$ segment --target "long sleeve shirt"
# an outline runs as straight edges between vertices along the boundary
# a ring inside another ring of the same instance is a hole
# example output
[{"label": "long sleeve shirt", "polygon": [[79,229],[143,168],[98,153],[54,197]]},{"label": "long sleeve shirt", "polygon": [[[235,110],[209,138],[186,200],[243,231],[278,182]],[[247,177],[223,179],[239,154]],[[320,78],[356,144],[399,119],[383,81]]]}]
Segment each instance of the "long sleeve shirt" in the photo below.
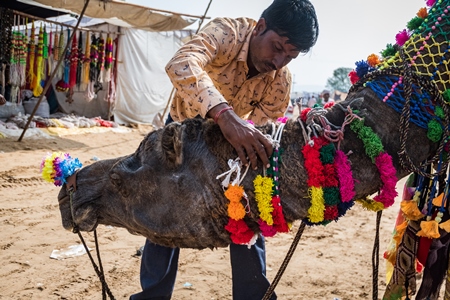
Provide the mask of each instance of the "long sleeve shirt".
[{"label": "long sleeve shirt", "polygon": [[190,41],[181,47],[166,66],[166,71],[176,89],[176,93],[172,102],[170,113],[172,118],[177,121],[198,116],[205,117],[208,111],[220,103],[227,103],[233,107],[235,113],[242,118],[251,120],[256,124],[263,124],[270,120],[274,120],[283,116],[290,100],[291,73],[286,66],[279,70],[259,74],[248,79],[249,69],[247,63],[251,34],[257,22],[249,18],[216,18],[210,22]]}]

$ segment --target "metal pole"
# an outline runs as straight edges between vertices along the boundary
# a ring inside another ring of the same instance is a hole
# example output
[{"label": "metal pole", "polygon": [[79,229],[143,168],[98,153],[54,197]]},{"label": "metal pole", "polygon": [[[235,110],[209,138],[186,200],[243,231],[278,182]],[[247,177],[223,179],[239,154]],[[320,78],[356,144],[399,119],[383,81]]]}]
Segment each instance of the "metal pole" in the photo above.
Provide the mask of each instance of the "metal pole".
[{"label": "metal pole", "polygon": [[68,49],[71,45],[74,37],[88,5],[90,1],[91,0],[84,0],[86,1],[84,6],[78,19],[77,23],[63,52],[61,56],[62,59],[59,60],[55,68],[49,78],[48,78],[45,86],[42,93],[39,98],[32,112],[29,117],[29,118],[21,135],[18,140],[18,142],[22,142],[21,141],[39,106],[42,101],[43,98],[51,84],[53,79],[56,74],[59,67],[63,60]]}]

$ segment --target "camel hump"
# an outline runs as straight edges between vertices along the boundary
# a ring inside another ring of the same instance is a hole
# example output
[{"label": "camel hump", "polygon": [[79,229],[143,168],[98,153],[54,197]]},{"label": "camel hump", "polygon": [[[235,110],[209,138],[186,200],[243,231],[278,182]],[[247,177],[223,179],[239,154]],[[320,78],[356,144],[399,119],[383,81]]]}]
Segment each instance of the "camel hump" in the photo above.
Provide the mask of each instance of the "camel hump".
[{"label": "camel hump", "polygon": [[162,129],[163,131],[161,135],[161,146],[163,157],[165,158],[166,162],[169,166],[174,167],[181,165],[183,160],[182,153],[182,126],[179,122],[174,122],[169,124]]}]

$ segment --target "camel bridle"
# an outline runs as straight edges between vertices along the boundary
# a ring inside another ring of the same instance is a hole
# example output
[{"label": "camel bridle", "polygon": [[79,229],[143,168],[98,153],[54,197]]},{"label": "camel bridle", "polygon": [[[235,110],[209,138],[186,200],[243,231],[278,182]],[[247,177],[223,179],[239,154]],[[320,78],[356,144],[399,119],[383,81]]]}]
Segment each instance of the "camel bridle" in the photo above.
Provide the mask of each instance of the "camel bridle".
[{"label": "camel bridle", "polygon": [[102,286],[102,299],[105,300],[107,294],[111,300],[115,300],[115,298],[110,290],[105,278],[99,247],[97,234],[97,230],[94,228],[94,240],[97,254],[98,266],[95,262],[85,241],[78,226],[75,222],[73,204],[73,194],[76,190],[76,178],[77,172],[67,178],[66,189],[69,196],[69,202],[70,210],[72,218],[72,232],[77,234],[81,241],[90,260],[97,275],[98,276]]}]

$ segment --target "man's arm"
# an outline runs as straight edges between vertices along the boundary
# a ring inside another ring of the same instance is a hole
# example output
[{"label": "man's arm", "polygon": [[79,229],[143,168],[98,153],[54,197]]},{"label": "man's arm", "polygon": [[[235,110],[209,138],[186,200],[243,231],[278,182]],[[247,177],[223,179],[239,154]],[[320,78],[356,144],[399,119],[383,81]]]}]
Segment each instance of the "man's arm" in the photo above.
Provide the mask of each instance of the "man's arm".
[{"label": "man's arm", "polygon": [[[250,161],[252,168],[257,169],[257,161],[258,156],[266,167],[270,167],[269,159],[272,153],[272,144],[263,134],[252,125],[239,117],[231,110],[225,110],[229,104],[222,103],[214,107],[208,111],[207,116],[211,118],[215,118],[224,136],[236,150],[239,157],[243,164],[247,165]],[[216,115],[223,110],[224,110],[221,114],[216,117]]]},{"label": "man's arm", "polygon": [[[207,112],[212,108],[221,103],[227,103],[227,101],[220,92],[205,70],[207,65],[226,65],[236,56],[240,49],[238,40],[240,36],[237,28],[239,24],[231,19],[219,18],[208,23],[202,31],[191,40],[180,48],[166,66],[166,71],[173,85],[177,90],[177,95],[181,97],[187,104],[185,113],[187,118],[191,118],[197,116],[206,117]],[[248,31],[250,31],[250,26],[248,23]]]}]

